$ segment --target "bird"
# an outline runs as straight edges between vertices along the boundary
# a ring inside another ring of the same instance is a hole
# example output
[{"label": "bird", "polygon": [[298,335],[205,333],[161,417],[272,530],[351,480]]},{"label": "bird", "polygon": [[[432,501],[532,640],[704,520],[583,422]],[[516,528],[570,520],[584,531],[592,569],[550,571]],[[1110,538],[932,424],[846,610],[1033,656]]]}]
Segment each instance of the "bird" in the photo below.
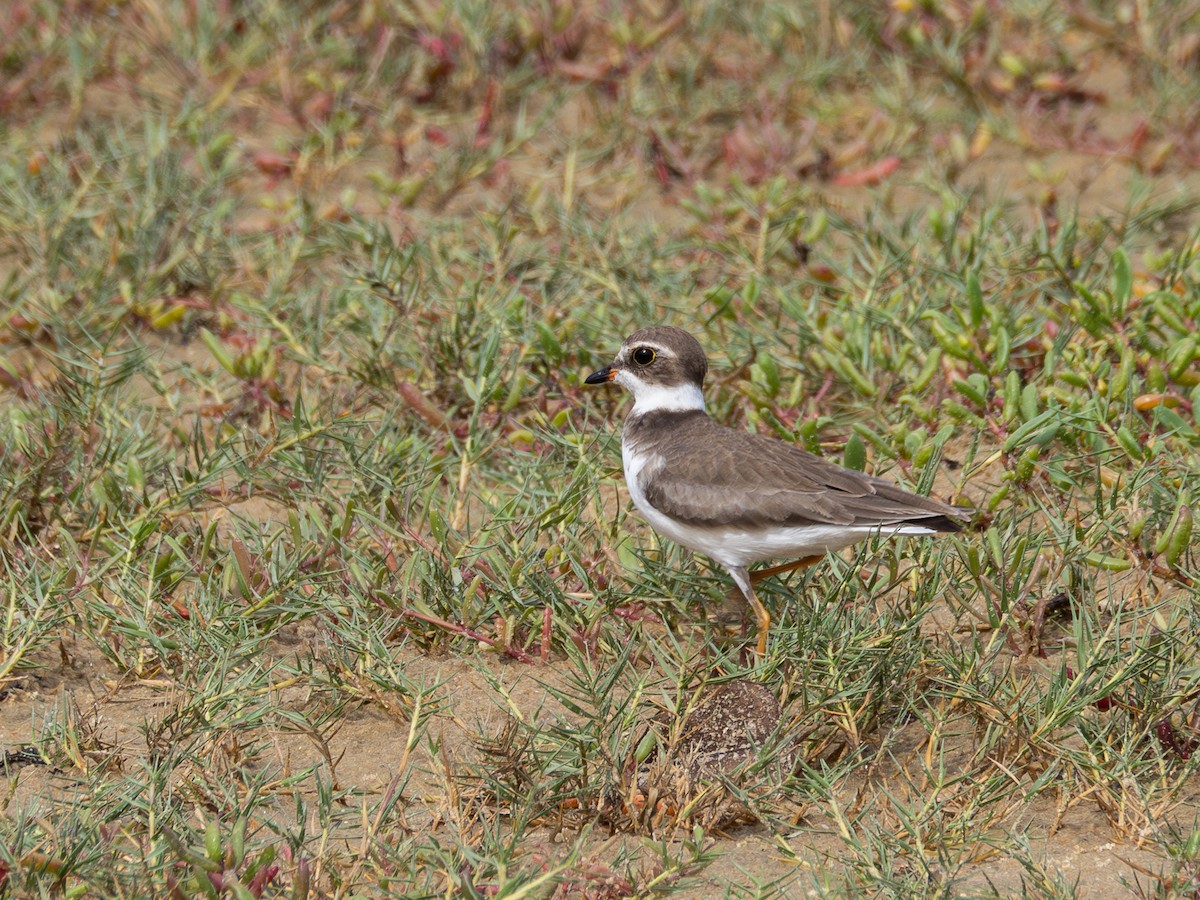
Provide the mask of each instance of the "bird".
[{"label": "bird", "polygon": [[[656,326],[636,330],[624,340],[613,362],[585,377],[588,385],[614,383],[629,391],[634,399],[622,430],[622,461],[627,488],[635,506],[655,532],[689,549],[706,555],[727,571],[757,619],[757,657],[765,657],[771,616],[755,595],[754,584],[766,577],[810,566],[830,553],[875,536],[922,535],[961,531],[965,510],[905,490],[894,482],[842,466],[781,440],[720,425],[707,414],[702,386],[709,367],[701,344],[683,328]],[[787,563],[750,572],[753,563],[786,558]]]},{"label": "bird", "polygon": [[737,798],[751,792],[760,803],[772,794],[777,795],[796,763],[798,743],[783,734],[783,710],[774,690],[744,677],[698,687],[682,686],[674,704],[645,721],[623,765],[617,787],[604,798],[600,813],[614,825],[622,824],[621,816],[634,820],[628,824],[655,832],[687,824],[699,824],[707,830],[758,819],[756,814]]}]

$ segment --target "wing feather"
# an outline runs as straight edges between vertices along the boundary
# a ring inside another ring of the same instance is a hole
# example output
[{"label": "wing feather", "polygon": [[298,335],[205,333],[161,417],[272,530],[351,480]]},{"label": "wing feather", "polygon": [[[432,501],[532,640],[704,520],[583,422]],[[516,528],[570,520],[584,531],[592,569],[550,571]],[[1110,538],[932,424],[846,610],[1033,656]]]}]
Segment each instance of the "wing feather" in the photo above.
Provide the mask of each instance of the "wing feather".
[{"label": "wing feather", "polygon": [[825,525],[887,525],[918,522],[940,530],[953,530],[960,513],[945,504],[909,492],[890,481],[845,468],[785,442],[722,427],[700,412],[678,414],[668,429],[653,421],[628,431],[625,438],[636,442],[638,449],[654,453],[659,463],[642,471],[638,481],[648,502],[661,512],[687,524],[704,525],[729,524],[747,526],[820,524]]}]

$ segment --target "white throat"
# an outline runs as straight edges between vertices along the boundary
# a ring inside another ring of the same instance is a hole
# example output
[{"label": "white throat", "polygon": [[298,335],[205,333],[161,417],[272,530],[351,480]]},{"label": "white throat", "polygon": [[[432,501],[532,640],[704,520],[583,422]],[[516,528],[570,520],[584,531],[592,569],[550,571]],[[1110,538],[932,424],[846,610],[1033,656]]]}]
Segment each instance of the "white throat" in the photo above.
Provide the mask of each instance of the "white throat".
[{"label": "white throat", "polygon": [[616,376],[615,381],[630,391],[635,401],[630,415],[635,416],[658,411],[672,411],[705,410],[704,396],[699,386],[690,382],[671,385],[648,384],[629,372],[622,370]]}]

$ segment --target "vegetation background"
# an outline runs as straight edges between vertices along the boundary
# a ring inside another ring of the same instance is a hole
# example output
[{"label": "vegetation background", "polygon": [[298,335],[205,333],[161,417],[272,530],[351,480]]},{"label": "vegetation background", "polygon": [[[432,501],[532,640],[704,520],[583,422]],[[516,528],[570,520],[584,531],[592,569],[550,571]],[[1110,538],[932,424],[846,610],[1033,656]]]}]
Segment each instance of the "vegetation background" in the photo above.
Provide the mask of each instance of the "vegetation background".
[{"label": "vegetation background", "polygon": [[[1195,896],[1200,884],[1197,556],[1191,539],[1200,442],[1200,6],[1184,0],[765,2],[118,0],[7,0],[0,43],[0,560],[4,569],[0,622],[0,888],[18,896],[683,896],[803,894],[834,896]],[[710,410],[722,422],[791,440],[974,509],[974,530],[949,539],[869,545],[759,589],[776,622],[768,657],[757,661],[719,621],[726,576],[655,537],[629,509],[615,438],[624,399],[580,386],[636,326],[686,326],[711,352]],[[713,684],[764,692],[765,739],[734,769],[698,773],[676,759]]]}]

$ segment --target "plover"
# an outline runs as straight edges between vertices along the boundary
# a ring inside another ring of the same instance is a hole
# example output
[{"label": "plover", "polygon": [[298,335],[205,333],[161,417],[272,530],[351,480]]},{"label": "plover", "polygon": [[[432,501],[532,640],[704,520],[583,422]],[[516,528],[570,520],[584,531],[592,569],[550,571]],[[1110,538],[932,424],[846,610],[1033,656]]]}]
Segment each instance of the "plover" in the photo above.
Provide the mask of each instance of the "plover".
[{"label": "plover", "polygon": [[[786,442],[721,426],[707,415],[702,390],[708,364],[702,346],[688,333],[675,327],[649,327],[626,337],[613,363],[589,375],[584,382],[591,385],[614,382],[630,391],[635,401],[623,428],[622,455],[627,487],[636,507],[656,532],[721,564],[729,573],[756,616],[758,630],[757,655],[765,656],[770,616],[755,595],[753,585],[763,577],[812,565],[829,551],[839,550],[875,535],[918,535],[958,531],[965,511],[907,491],[890,481],[836,465]],[[750,572],[751,563],[782,558],[796,561]]]}]

